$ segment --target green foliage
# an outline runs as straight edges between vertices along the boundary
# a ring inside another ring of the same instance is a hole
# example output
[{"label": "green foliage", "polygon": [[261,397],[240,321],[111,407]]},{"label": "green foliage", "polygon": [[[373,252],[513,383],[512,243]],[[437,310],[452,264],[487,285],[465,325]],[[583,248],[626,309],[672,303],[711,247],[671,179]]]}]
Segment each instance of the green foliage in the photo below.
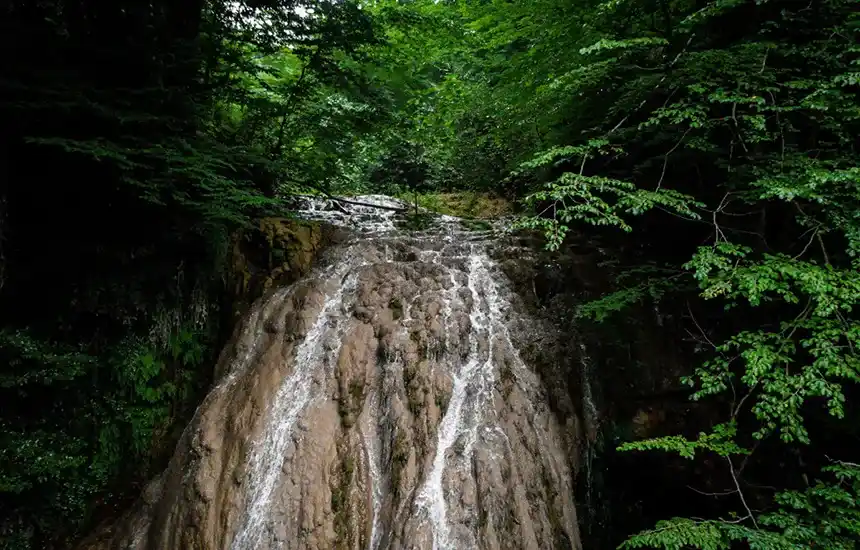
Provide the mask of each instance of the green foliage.
[{"label": "green foliage", "polygon": [[370,181],[374,188],[382,190],[392,195],[405,191],[415,194],[426,191],[431,168],[429,164],[424,157],[424,153],[420,145],[403,141],[393,146],[386,152],[377,165],[371,168]]},{"label": "green foliage", "polygon": [[588,301],[577,306],[576,317],[583,320],[590,320],[600,323],[605,322],[617,314],[626,310],[636,304],[642,304],[649,300],[653,303],[659,302],[667,293],[676,292],[683,285],[686,274],[675,269],[644,265],[638,268],[632,268],[616,275],[615,282],[624,287]]},{"label": "green foliage", "polygon": [[0,387],[5,388],[24,387],[31,384],[45,385],[72,380],[87,373],[95,364],[94,358],[79,350],[62,346],[47,346],[23,330],[0,330],[0,347],[10,354],[5,359],[6,370],[0,377]]},{"label": "green foliage", "polygon": [[689,197],[668,189],[655,191],[638,189],[631,183],[597,176],[585,176],[567,171],[556,180],[545,185],[545,189],[528,195],[525,199],[527,205],[534,207],[541,203],[548,205],[535,216],[523,219],[516,225],[521,228],[542,229],[547,237],[549,249],[556,250],[562,245],[564,237],[574,222],[583,222],[597,226],[614,226],[629,232],[633,228],[624,220],[624,215],[640,215],[654,208],[663,208],[693,219],[698,219],[698,214],[692,210]]},{"label": "green foliage", "polygon": [[654,529],[636,535],[621,545],[621,548],[654,548],[679,549],[692,547],[707,550],[733,548],[740,541],[752,549],[769,550],[807,548],[821,548],[829,550],[846,550],[855,548],[860,532],[860,510],[856,504],[860,493],[860,466],[842,463],[826,467],[822,471],[833,474],[835,482],[819,482],[803,491],[785,491],[777,494],[774,499],[779,506],[777,511],[760,515],[757,521],[763,528],[751,528],[740,523],[750,517],[719,520],[697,520],[680,518],[659,522]]},{"label": "green foliage", "polygon": [[[0,495],[19,502],[3,524],[4,532],[17,533],[14,523],[20,522],[25,531],[55,532],[81,522],[87,517],[94,498],[119,475],[130,475],[132,468],[144,468],[149,464],[154,445],[177,418],[187,400],[195,395],[201,381],[201,368],[211,355],[205,351],[210,336],[189,325],[172,333],[166,346],[152,339],[130,338],[103,352],[101,357],[37,338],[27,332],[0,331],[0,356],[5,366],[2,371],[4,403],[3,436],[0,440],[0,461],[3,465],[0,481]],[[35,401],[40,403],[41,414],[35,414],[29,409]],[[37,523],[26,528],[35,519]]]},{"label": "green foliage", "polygon": [[778,533],[779,540],[798,546],[817,547],[829,549],[843,549],[854,548],[860,533],[860,511],[857,504],[860,493],[860,467],[850,463],[838,463],[822,468],[823,472],[830,473],[833,481],[824,482],[820,481],[803,491],[785,491],[776,495],[775,500],[780,507],[777,511],[762,516],[759,521]]},{"label": "green foliage", "polygon": [[688,440],[680,436],[670,436],[627,443],[618,448],[623,451],[635,451],[658,450],[677,453],[684,458],[693,459],[697,451],[714,453],[725,458],[735,454],[748,454],[748,451],[738,446],[734,440],[737,434],[737,426],[733,423],[716,425],[711,433],[700,433],[696,440]]},{"label": "green foliage", "polygon": [[[466,191],[462,192],[438,193],[418,193],[417,200],[419,206],[438,213],[469,219],[475,219],[475,221],[497,218],[510,213],[510,204],[505,199],[484,193]],[[399,197],[405,200],[413,200],[415,197],[403,192]]]},{"label": "green foliage", "polygon": [[704,298],[723,296],[731,301],[726,306],[733,306],[742,299],[754,306],[778,301],[790,304],[805,304],[793,319],[779,323],[779,331],[743,331],[716,348],[722,355],[697,372],[702,387],[697,396],[723,391],[727,377],[731,376],[729,354],[746,365],[741,380],[747,387],[761,390],[759,402],[752,410],[767,425],[761,436],[784,422],[782,437],[788,441],[798,439],[808,443],[808,437],[801,423],[799,408],[809,397],[827,397],[831,414],[840,418],[844,413],[842,383],[858,380],[858,358],[854,352],[858,337],[858,323],[849,317],[857,301],[860,282],[855,271],[817,265],[783,255],[765,255],[758,262],[741,263],[747,251],[722,245],[720,252],[701,250],[690,264],[701,284]]},{"label": "green foliage", "polygon": [[771,550],[792,549],[796,547],[769,533],[751,529],[735,523],[736,520],[723,521],[715,520],[697,521],[685,518],[676,518],[659,522],[655,529],[638,534],[622,544],[620,548],[663,548],[673,550],[680,550],[686,548],[700,548],[704,550],[728,550],[739,542],[745,542],[749,548],[757,550]]},{"label": "green foliage", "polygon": [[665,39],[657,37],[640,37],[635,39],[620,40],[602,39],[591,45],[580,49],[579,54],[586,54],[623,49],[648,46],[660,46],[669,45]]}]

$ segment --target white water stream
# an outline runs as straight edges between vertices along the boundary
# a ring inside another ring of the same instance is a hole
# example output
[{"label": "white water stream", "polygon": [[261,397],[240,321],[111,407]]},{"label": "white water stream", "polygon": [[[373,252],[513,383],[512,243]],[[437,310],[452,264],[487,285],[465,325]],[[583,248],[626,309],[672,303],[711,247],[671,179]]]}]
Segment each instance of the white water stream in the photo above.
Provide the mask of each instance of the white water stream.
[{"label": "white water stream", "polygon": [[[356,276],[348,277],[346,282],[341,281],[347,273],[350,264],[342,264],[331,277],[337,289],[326,297],[321,313],[314,324],[308,331],[297,351],[294,370],[286,379],[275,396],[267,429],[263,432],[261,440],[257,442],[250,460],[248,479],[248,502],[243,522],[231,545],[231,550],[258,550],[264,537],[268,533],[267,524],[270,517],[272,495],[279,481],[282,468],[298,419],[307,406],[320,395],[322,389],[319,384],[314,384],[314,372],[323,366],[325,358],[325,342],[337,325],[334,320],[343,304],[344,294],[354,287]],[[335,338],[335,349],[339,339]]]}]

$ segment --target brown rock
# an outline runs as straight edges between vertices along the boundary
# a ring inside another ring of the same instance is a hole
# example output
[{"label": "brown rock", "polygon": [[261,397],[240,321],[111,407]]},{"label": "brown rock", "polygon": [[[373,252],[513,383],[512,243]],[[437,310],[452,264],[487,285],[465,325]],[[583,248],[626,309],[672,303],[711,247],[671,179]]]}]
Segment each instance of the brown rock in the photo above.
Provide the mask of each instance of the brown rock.
[{"label": "brown rock", "polygon": [[[454,548],[580,548],[573,497],[575,427],[560,424],[546,401],[547,390],[537,373],[521,359],[515,349],[536,334],[551,338],[537,320],[509,314],[516,303],[495,263],[484,254],[483,245],[441,233],[430,242],[396,232],[373,240],[357,239],[332,249],[315,274],[288,288],[282,287],[253,304],[218,363],[220,378],[185,431],[166,471],[148,487],[135,508],[113,525],[93,535],[81,548],[106,550],[430,549],[435,543]],[[294,263],[281,267],[290,274],[309,261],[319,241],[311,228],[271,219],[260,226],[272,246],[295,236]],[[517,330],[506,318],[516,317],[531,330]],[[431,262],[421,252],[432,245],[439,252]]]}]

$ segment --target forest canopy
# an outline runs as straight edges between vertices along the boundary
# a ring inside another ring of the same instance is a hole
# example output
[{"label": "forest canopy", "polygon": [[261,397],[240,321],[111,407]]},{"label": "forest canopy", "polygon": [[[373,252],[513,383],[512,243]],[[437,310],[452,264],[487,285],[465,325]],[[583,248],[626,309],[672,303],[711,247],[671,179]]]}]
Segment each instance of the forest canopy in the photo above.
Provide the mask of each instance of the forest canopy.
[{"label": "forest canopy", "polygon": [[63,548],[127,504],[163,463],[171,444],[211,382],[212,364],[233,322],[225,313],[227,256],[231,235],[263,215],[288,215],[291,197],[302,194],[474,192],[502,196],[518,205],[518,227],[543,233],[549,250],[561,254],[583,235],[612,249],[617,261],[604,271],[612,290],[580,305],[574,317],[577,325],[625,323],[625,313],[645,304],[678,317],[693,364],[684,380],[693,401],[712,403],[709,429],[620,444],[624,454],[661,453],[719,466],[727,482],[723,495],[688,495],[706,503],[696,517],[684,517],[684,507],[655,507],[656,516],[620,524],[600,544],[633,548],[855,548],[860,540],[857,383],[860,379],[860,46],[860,3],[856,0],[571,0],[153,1],[12,0],[0,9],[0,41],[6,54],[0,90],[0,549]]}]

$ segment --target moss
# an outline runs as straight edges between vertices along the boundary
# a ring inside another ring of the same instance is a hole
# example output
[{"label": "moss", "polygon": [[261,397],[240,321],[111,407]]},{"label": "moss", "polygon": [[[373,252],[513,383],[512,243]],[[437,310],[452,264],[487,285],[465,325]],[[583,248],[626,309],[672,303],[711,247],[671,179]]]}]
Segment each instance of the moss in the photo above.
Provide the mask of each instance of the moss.
[{"label": "moss", "polygon": [[[455,216],[463,218],[492,219],[511,213],[512,209],[510,202],[494,194],[463,191],[465,192],[441,193],[431,193],[418,195],[418,204],[425,209],[442,214]],[[414,197],[410,196],[401,197],[405,200],[414,201]]]},{"label": "moss", "polygon": [[[283,218],[265,218],[260,220],[259,231],[265,240],[270,252],[270,268],[281,267],[283,271],[306,272],[309,268],[314,256],[322,241],[322,231],[320,226],[314,223]],[[275,265],[276,261],[280,265]]]},{"label": "moss", "polygon": [[347,429],[352,428],[355,424],[355,417],[351,410],[348,400],[342,397],[338,401],[338,411],[343,427]]},{"label": "moss", "polygon": [[421,364],[411,363],[406,363],[403,368],[403,381],[406,392],[408,403],[408,408],[414,417],[418,415],[424,403],[424,392],[422,388],[420,376],[418,374]]},{"label": "moss", "polygon": [[234,317],[241,315],[253,301],[270,288],[291,283],[308,273],[319,250],[324,247],[330,234],[319,224],[313,222],[274,217],[260,219],[256,229],[243,229],[232,235],[229,265],[227,276],[233,294],[231,309]]},{"label": "moss", "polygon": [[479,506],[478,509],[479,515],[478,522],[479,529],[483,531],[488,527],[489,519],[489,514],[484,506]]},{"label": "moss", "polygon": [[513,389],[515,379],[513,372],[507,364],[503,364],[500,368],[500,381],[502,388],[503,397],[507,398],[509,397]]},{"label": "moss", "polygon": [[483,220],[464,219],[462,223],[468,229],[474,231],[488,231],[492,229],[492,225],[488,222]]},{"label": "moss", "polygon": [[435,404],[440,410],[443,414],[446,412],[448,405],[450,401],[450,395],[438,389],[434,396]]},{"label": "moss", "polygon": [[353,458],[347,456],[342,463],[337,476],[338,482],[336,486],[332,489],[331,498],[331,507],[334,518],[334,527],[336,535],[336,548],[348,548],[349,520],[348,513],[349,509],[348,504],[349,489],[352,482],[355,471]]},{"label": "moss", "polygon": [[559,537],[559,534],[563,534],[562,521],[559,512],[556,507],[554,498],[548,498],[546,502],[546,510],[548,519],[554,540],[558,541]]},{"label": "moss", "polygon": [[363,381],[359,380],[352,380],[349,385],[349,394],[353,403],[356,408],[359,408],[360,404],[363,400],[364,396],[364,385]]},{"label": "moss", "polygon": [[501,517],[501,523],[503,532],[511,533],[515,533],[515,529],[518,522],[515,515],[513,510],[509,507],[505,507],[502,512]]},{"label": "moss", "polygon": [[413,416],[417,416],[420,412],[423,406],[424,402],[424,392],[420,389],[414,389],[411,391],[407,391],[408,401],[408,407],[410,411]]},{"label": "moss", "polygon": [[361,408],[364,397],[364,384],[362,380],[352,380],[349,384],[345,392],[342,388],[338,400],[338,412],[345,428],[350,428],[354,425]]},{"label": "moss", "polygon": [[399,431],[395,441],[393,456],[393,460],[395,464],[399,464],[401,466],[405,466],[407,460],[409,455],[409,446],[405,434],[401,431]]},{"label": "moss", "polygon": [[410,362],[406,362],[402,370],[404,387],[408,389],[409,386],[414,378],[416,377],[418,368],[417,364]]},{"label": "moss", "polygon": [[389,303],[389,307],[392,311],[392,316],[394,320],[400,320],[403,316],[403,305],[401,299],[398,297],[393,297]]},{"label": "moss", "polygon": [[433,214],[422,212],[417,213],[410,211],[397,218],[395,222],[398,228],[405,230],[418,231],[425,230],[431,227],[435,217]]},{"label": "moss", "polygon": [[336,487],[331,494],[331,507],[336,517],[340,513],[341,509],[345,506],[344,497],[340,489],[340,487]]},{"label": "moss", "polygon": [[402,472],[408,462],[409,454],[409,447],[407,439],[405,435],[402,431],[398,430],[392,453],[391,480],[393,489],[396,496],[399,492],[399,488]]}]

